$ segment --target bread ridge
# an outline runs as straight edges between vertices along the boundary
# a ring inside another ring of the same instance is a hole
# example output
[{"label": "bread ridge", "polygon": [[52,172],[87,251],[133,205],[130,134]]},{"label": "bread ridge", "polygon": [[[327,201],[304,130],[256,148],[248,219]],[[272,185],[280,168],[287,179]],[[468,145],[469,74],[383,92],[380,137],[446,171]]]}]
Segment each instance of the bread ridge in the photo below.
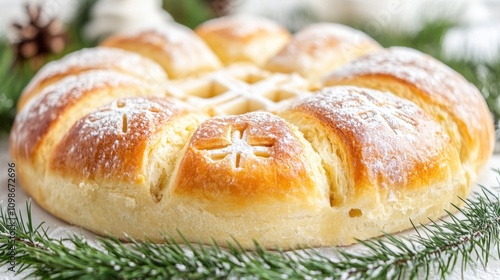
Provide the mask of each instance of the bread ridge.
[{"label": "bread ridge", "polygon": [[50,62],[38,71],[22,92],[17,105],[19,111],[29,100],[35,96],[46,87],[59,81],[63,78],[68,76],[75,75],[94,70],[112,70],[138,78],[145,80],[150,84],[158,84],[160,87],[167,79],[167,75],[161,67],[151,60],[135,53],[117,49],[98,46],[94,48],[87,48],[79,50],[69,54],[58,60]]},{"label": "bread ridge", "polygon": [[[153,91],[148,91],[148,85],[133,77],[116,72],[108,71],[94,71],[73,76],[68,76],[59,82],[44,89],[36,96],[27,103],[25,107],[19,113],[14,124],[12,136],[10,142],[14,144],[11,148],[12,153],[17,156],[27,158],[32,157],[38,148],[44,140],[45,136],[52,133],[53,126],[59,124],[64,125],[63,131],[58,134],[62,134],[80,117],[100,106],[114,99],[119,96],[116,91],[123,91],[125,96],[137,94],[152,95],[157,94]],[[66,121],[62,123],[61,114],[64,114]],[[135,87],[135,91],[130,91],[131,87]],[[60,139],[60,135],[55,139]]]}]

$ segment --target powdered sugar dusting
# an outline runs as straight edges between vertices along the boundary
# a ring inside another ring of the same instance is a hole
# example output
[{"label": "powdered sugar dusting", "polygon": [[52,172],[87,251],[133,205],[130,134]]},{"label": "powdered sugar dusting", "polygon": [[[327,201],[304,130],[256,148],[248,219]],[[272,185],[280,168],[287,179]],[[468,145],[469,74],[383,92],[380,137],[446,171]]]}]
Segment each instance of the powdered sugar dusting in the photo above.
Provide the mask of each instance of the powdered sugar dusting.
[{"label": "powdered sugar dusting", "polygon": [[[299,155],[301,151],[300,146],[285,122],[280,118],[269,113],[261,112],[254,112],[236,116],[227,116],[215,117],[203,123],[200,126],[193,136],[191,144],[199,150],[203,151],[206,156],[216,163],[220,160],[226,160],[232,166],[236,168],[241,168],[236,162],[236,158],[239,154],[243,161],[248,157],[274,158],[277,153],[284,153],[288,154],[289,158]],[[288,164],[300,164],[299,160],[294,159],[294,162]]]},{"label": "powdered sugar dusting", "polygon": [[351,44],[358,44],[362,42],[369,41],[377,44],[374,40],[364,33],[358,30],[344,25],[332,23],[316,23],[309,26],[297,33],[296,37],[298,42],[306,40],[313,42],[319,41],[318,44],[322,44],[322,41],[334,39],[340,42],[345,42]]},{"label": "powdered sugar dusting", "polygon": [[61,118],[63,111],[74,104],[86,94],[92,92],[93,89],[104,87],[116,87],[123,84],[130,85],[141,85],[142,81],[130,76],[114,72],[101,70],[86,72],[80,75],[70,76],[46,88],[39,94],[28,102],[24,108],[17,114],[13,131],[15,138],[14,143],[21,148],[25,156],[29,156],[41,138],[52,124],[54,122]]},{"label": "powdered sugar dusting", "polygon": [[477,127],[481,125],[482,119],[482,111],[477,109],[485,106],[479,102],[484,103],[480,94],[472,85],[449,67],[429,56],[412,49],[398,47],[394,47],[383,51],[368,55],[349,64],[335,72],[325,80],[339,80],[361,75],[386,75],[394,77],[414,85],[425,93],[429,99],[434,101],[438,105],[448,108],[455,115],[463,121],[467,123],[469,127]]},{"label": "powdered sugar dusting", "polygon": [[111,48],[101,47],[84,49],[74,52],[57,61],[50,62],[41,69],[30,82],[25,91],[31,91],[43,81],[56,76],[68,74],[74,71],[78,72],[98,69],[105,70],[113,70],[129,74],[135,77],[143,79],[152,82],[160,83],[166,81],[166,74],[160,66],[154,62],[144,57],[129,51]]},{"label": "powdered sugar dusting", "polygon": [[123,83],[140,85],[142,82],[135,78],[117,72],[99,71],[86,72],[80,75],[70,76],[53,85],[46,88],[34,99],[18,114],[17,121],[22,122],[28,119],[38,119],[45,115],[55,115],[58,108],[64,107],[68,104],[78,99],[84,94],[94,89],[106,86],[115,87]]},{"label": "powdered sugar dusting", "polygon": [[150,32],[143,33],[146,35],[149,33],[152,34],[160,35],[159,37],[153,36],[147,37],[150,43],[155,44],[163,44],[166,40],[167,44],[185,44],[190,43],[197,38],[192,30],[182,25],[175,23],[169,23],[168,25],[162,26],[154,29]]},{"label": "powdered sugar dusting", "polygon": [[352,158],[358,170],[366,169],[367,177],[373,182],[385,181],[394,186],[403,186],[408,183],[416,169],[422,168],[427,169],[439,164],[439,155],[449,142],[449,138],[441,130],[439,125],[432,120],[429,116],[413,103],[399,98],[389,93],[384,93],[372,90],[353,87],[336,87],[324,89],[293,107],[296,109],[308,108],[304,111],[316,115],[327,122],[329,126],[337,130],[339,134],[343,136],[353,151]]},{"label": "powdered sugar dusting", "polygon": [[[317,203],[324,203],[326,196],[322,193],[326,187],[326,182],[321,178],[314,176],[320,161],[314,154],[308,154],[309,148],[304,144],[295,129],[282,119],[272,114],[264,112],[254,112],[235,116],[222,116],[209,119],[202,123],[194,133],[178,169],[178,180],[173,193],[180,194],[191,194],[186,198],[190,200],[200,197],[224,203],[234,203],[239,206],[254,207],[264,200],[270,199],[285,203],[291,198],[295,206],[304,203],[313,207],[317,207]],[[234,210],[222,215],[235,215]],[[312,199],[316,195],[318,200]]]},{"label": "powdered sugar dusting", "polygon": [[[329,65],[325,69],[321,69],[325,63],[335,64],[343,60],[349,60],[357,56],[357,53],[363,53],[367,45],[372,45],[374,49],[379,44],[362,32],[349,27],[338,24],[330,23],[319,23],[311,25],[297,33],[289,43],[275,56],[268,62],[268,66],[272,68],[277,67],[297,71],[306,76],[310,75],[312,69],[324,70],[329,71],[339,65]],[[322,76],[328,72],[325,72],[320,75]]]},{"label": "powdered sugar dusting", "polygon": [[272,21],[264,18],[248,15],[234,15],[227,17],[213,19],[202,24],[198,29],[201,29],[205,32],[223,31],[226,35],[238,38],[244,38],[253,36],[262,32],[270,34],[285,32],[288,32],[284,28]]},{"label": "powdered sugar dusting", "polygon": [[189,107],[178,101],[153,97],[147,98],[136,97],[119,99],[91,113],[77,122],[68,133],[56,154],[56,161],[77,171],[86,177],[98,176],[104,178],[128,179],[132,180],[137,179],[137,173],[142,170],[143,157],[139,155],[144,152],[147,139],[154,133],[160,129],[162,125]]},{"label": "powdered sugar dusting", "polygon": [[190,29],[181,25],[172,23],[146,32],[140,33],[144,44],[150,44],[163,49],[163,53],[168,57],[168,63],[173,65],[171,69],[166,69],[169,75],[173,78],[179,78],[180,73],[175,73],[181,69],[186,71],[190,74],[195,73],[201,70],[211,70],[202,68],[211,67],[211,69],[215,69],[219,67],[220,63],[217,57],[201,39]]}]

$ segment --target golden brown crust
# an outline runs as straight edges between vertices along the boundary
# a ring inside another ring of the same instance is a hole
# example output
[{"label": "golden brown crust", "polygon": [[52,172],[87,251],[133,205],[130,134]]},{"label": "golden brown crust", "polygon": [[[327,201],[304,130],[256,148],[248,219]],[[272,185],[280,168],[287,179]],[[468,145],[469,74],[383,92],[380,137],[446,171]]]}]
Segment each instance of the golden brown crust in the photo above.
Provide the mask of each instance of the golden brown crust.
[{"label": "golden brown crust", "polygon": [[[338,165],[326,168],[337,173],[347,173],[348,182],[347,186],[339,186],[337,178],[330,178],[331,189],[334,195],[332,204],[350,204],[360,196],[368,197],[393,190],[404,191],[411,189],[419,189],[423,191],[431,184],[447,180],[447,169],[460,170],[457,151],[451,146],[449,137],[431,117],[414,104],[391,94],[355,87],[334,87],[326,88],[293,106],[281,114],[286,119],[299,127],[306,137],[322,137],[318,135],[311,136],[307,130],[318,127],[333,146],[343,154]],[[330,161],[325,157],[334,157],[335,155],[319,152],[325,163]],[[314,146],[318,142],[311,138],[309,140],[318,151],[322,148]]]},{"label": "golden brown crust", "polygon": [[175,79],[182,78],[193,75],[218,69],[221,65],[219,60],[205,43],[191,30],[183,26],[175,24],[170,24],[154,30],[144,31],[136,34],[128,35],[118,35],[110,37],[100,44],[102,46],[119,48],[138,53],[155,61],[162,66],[170,78]]},{"label": "golden brown crust", "polygon": [[322,23],[309,26],[298,32],[286,46],[266,63],[265,68],[271,71],[278,72],[291,73],[296,72],[309,79],[316,80],[333,70],[358,57],[381,48],[379,44],[368,36],[360,31],[342,25],[330,23]]},{"label": "golden brown crust", "polygon": [[273,203],[294,205],[299,209],[301,204],[312,206],[326,198],[325,187],[320,185],[321,180],[313,176],[310,160],[306,156],[304,146],[286,122],[272,114],[256,112],[237,116],[219,117],[213,118],[203,123],[194,134],[187,148],[177,173],[177,177],[172,191],[174,195],[179,195],[206,202],[216,208],[224,209],[224,205],[231,205],[234,209],[260,206]]},{"label": "golden brown crust", "polygon": [[286,29],[271,21],[263,18],[239,15],[225,17],[219,18],[208,21],[197,27],[195,31],[211,48],[225,65],[240,62],[251,62],[259,65],[262,64],[279,51],[290,39],[290,34]]},{"label": "golden brown crust", "polygon": [[129,52],[112,48],[98,47],[94,48],[84,49],[72,53],[59,60],[54,61],[44,66],[33,78],[23,91],[18,102],[18,111],[26,104],[26,102],[48,86],[68,76],[80,74],[80,73],[93,70],[111,70],[130,75],[145,81],[149,84],[163,84],[167,79],[166,74],[161,67],[152,61],[142,56]]},{"label": "golden brown crust", "polygon": [[112,178],[113,180],[134,182],[143,179],[145,160],[144,154],[148,144],[148,140],[166,124],[175,121],[190,112],[189,107],[180,101],[169,99],[149,97],[151,98],[137,98],[119,99],[100,108],[79,120],[66,134],[61,140],[53,154],[51,161],[51,168],[74,177],[83,178],[94,180],[98,178]]},{"label": "golden brown crust", "polygon": [[[68,128],[79,118],[99,106],[114,99],[118,95],[123,94],[123,96],[147,94],[148,85],[133,77],[115,72],[103,71],[92,71],[79,75],[67,77],[56,83],[46,88],[35,97],[29,101],[16,117],[11,134],[10,147],[13,158],[32,159],[42,142],[46,141],[47,135],[57,129],[59,123]],[[63,135],[55,134],[58,139]],[[49,141],[51,146],[57,144]]]},{"label": "golden brown crust", "polygon": [[[472,165],[473,173],[477,173],[487,162],[492,152],[494,144],[494,129],[492,116],[480,92],[460,75],[444,64],[429,56],[412,49],[393,47],[358,59],[340,69],[329,76],[324,81],[325,85],[336,85],[349,84],[383,90],[387,90],[415,102],[439,121],[447,130],[461,154],[462,161],[467,165]],[[455,128],[459,132],[453,132]]]}]

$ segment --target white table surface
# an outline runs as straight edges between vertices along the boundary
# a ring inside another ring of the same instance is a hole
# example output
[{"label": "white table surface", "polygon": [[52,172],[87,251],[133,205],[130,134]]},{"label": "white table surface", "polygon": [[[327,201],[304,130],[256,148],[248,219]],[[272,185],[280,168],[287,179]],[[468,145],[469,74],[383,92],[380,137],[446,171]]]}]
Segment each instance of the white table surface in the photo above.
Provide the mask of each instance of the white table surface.
[{"label": "white table surface", "polygon": [[[35,203],[32,203],[32,209],[34,225],[44,221],[46,226],[50,227],[50,233],[52,236],[59,237],[65,236],[69,233],[78,233],[84,235],[91,241],[94,235],[78,227],[72,226],[54,217],[46,212],[39,206]],[[3,186],[0,186],[0,204],[2,208],[5,204],[7,200],[7,176],[8,163],[12,162],[8,150],[8,139],[4,136],[0,136],[0,181]],[[490,259],[490,263],[485,270],[480,267],[467,270],[463,276],[463,279],[480,279],[489,280],[500,279],[500,260],[495,257]],[[478,183],[493,190],[496,194],[500,188],[491,189],[499,185],[498,178],[492,170],[500,168],[500,155],[494,155],[490,162],[488,167],[479,178]],[[25,206],[26,202],[29,198],[23,190],[21,186],[17,185],[15,194],[17,210],[25,210]],[[18,277],[14,277],[10,272],[6,271],[7,267],[0,267],[0,280],[9,279],[23,279],[22,275]],[[462,279],[459,264],[448,279]],[[322,253],[329,255],[332,250],[326,249],[322,249]],[[493,251],[492,256],[496,256]]]}]

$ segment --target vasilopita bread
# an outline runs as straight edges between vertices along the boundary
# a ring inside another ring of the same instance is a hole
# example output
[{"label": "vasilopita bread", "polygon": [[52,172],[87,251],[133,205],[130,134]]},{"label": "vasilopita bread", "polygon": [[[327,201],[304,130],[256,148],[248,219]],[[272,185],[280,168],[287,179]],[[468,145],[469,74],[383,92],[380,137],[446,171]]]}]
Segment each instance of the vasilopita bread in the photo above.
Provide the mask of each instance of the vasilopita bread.
[{"label": "vasilopita bread", "polygon": [[362,32],[335,24],[315,24],[293,35],[277,24],[266,19],[232,16],[209,21],[194,30],[174,24],[131,35],[117,35],[107,39],[98,47],[75,52],[42,68],[22,94],[10,140],[10,148],[23,187],[43,208],[63,220],[101,234],[161,241],[166,236],[197,242],[225,244],[234,237],[243,247],[252,248],[255,240],[265,247],[289,249],[308,246],[331,246],[352,244],[357,239],[368,239],[386,232],[397,232],[411,227],[409,219],[417,223],[440,217],[466,197],[493,150],[494,132],[492,117],[480,92],[458,74],[432,57],[412,49],[400,48],[385,49]]}]

